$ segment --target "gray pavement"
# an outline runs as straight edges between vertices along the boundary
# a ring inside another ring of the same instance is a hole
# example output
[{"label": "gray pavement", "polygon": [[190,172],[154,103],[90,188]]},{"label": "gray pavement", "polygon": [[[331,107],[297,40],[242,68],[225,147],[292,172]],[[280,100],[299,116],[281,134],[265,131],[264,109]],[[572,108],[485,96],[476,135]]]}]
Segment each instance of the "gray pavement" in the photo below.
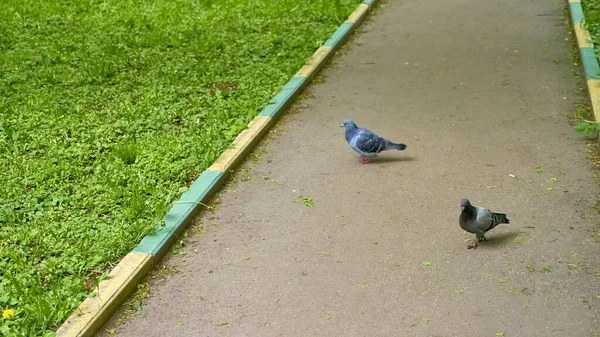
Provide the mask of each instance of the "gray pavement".
[{"label": "gray pavement", "polygon": [[[206,233],[190,235],[183,250],[187,254],[168,257],[160,267],[178,272],[150,280],[150,296],[135,317],[117,325],[116,318],[104,328],[116,330],[114,336],[575,336],[600,335],[600,264],[600,227],[593,207],[598,186],[586,154],[586,141],[574,134],[565,115],[572,110],[579,90],[568,49],[563,0],[508,1],[392,1],[366,22],[344,52],[323,73],[323,81],[310,86],[297,111],[284,116],[276,130],[258,149],[259,161],[246,163],[234,182],[219,195],[220,204],[216,211],[200,215]],[[409,145],[407,151],[384,153],[375,163],[363,165],[345,143],[340,123],[346,116],[388,138]],[[467,250],[466,236],[458,225],[461,196],[508,215],[512,223],[496,228],[476,250]],[[301,197],[314,199],[313,207],[304,206]]]}]

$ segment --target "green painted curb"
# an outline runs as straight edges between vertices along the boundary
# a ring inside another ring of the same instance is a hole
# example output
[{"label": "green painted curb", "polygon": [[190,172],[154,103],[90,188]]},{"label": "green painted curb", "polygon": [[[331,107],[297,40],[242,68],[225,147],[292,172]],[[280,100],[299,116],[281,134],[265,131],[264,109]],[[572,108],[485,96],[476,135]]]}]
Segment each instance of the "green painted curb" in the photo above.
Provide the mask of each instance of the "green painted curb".
[{"label": "green painted curb", "polygon": [[[586,78],[586,84],[590,106],[596,122],[600,122],[599,116],[600,112],[600,88],[598,84],[600,77],[600,68],[598,59],[595,52],[595,47],[594,42],[590,41],[591,37],[584,24],[585,18],[581,4],[577,1],[569,2],[569,7],[572,27],[575,33],[575,37],[579,48],[581,60]],[[599,134],[597,132],[595,136],[600,142]]]},{"label": "green painted curb", "polygon": [[583,22],[585,20],[582,8],[580,3],[578,2],[570,2],[569,5],[572,21],[575,24],[579,24]]},{"label": "green painted curb", "polygon": [[326,41],[324,45],[330,47],[335,48],[342,44],[344,42],[345,38],[347,38],[355,26],[353,23],[345,23],[341,25],[338,28],[330,38]]},{"label": "green painted curb", "polygon": [[308,78],[304,76],[294,76],[288,82],[281,90],[267,105],[260,113],[259,116],[265,116],[273,118],[277,116],[281,112],[293,101],[308,82]]},{"label": "green painted curb", "polygon": [[580,52],[584,69],[586,75],[586,79],[596,79],[600,78],[599,76],[600,68],[595,53],[594,48],[584,47],[585,48],[580,48]]},{"label": "green painted curb", "polygon": [[[592,79],[600,79],[600,67],[597,58],[595,54],[594,48],[588,47],[579,47],[581,59],[586,77],[587,80]],[[581,25],[577,28],[582,28],[587,31],[583,26],[585,19],[582,7],[580,2],[569,2],[569,7],[572,25],[575,30],[577,25]],[[579,38],[576,33],[577,45],[580,46],[588,41],[579,41],[580,36]]]},{"label": "green painted curb", "polygon": [[137,247],[132,251],[135,252],[150,254],[158,259],[165,255],[173,242],[187,226],[188,222],[202,207],[201,203],[206,202],[209,197],[217,190],[224,177],[223,172],[207,170],[203,172],[200,176],[171,208],[164,218],[164,227],[160,228],[156,233],[144,237]]}]

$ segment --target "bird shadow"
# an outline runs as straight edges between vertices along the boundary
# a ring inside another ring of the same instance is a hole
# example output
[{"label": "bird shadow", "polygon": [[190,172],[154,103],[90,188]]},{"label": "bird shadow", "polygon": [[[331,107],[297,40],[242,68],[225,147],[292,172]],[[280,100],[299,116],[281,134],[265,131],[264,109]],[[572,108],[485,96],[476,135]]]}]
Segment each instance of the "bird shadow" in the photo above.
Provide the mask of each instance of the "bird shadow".
[{"label": "bird shadow", "polygon": [[486,235],[486,237],[487,241],[482,242],[478,245],[480,246],[485,246],[496,247],[500,246],[504,244],[509,240],[513,240],[520,235],[520,231],[512,231],[514,232],[499,233],[501,234],[493,235]]},{"label": "bird shadow", "polygon": [[387,156],[383,157],[378,157],[371,163],[375,164],[380,163],[401,162],[408,162],[416,160],[416,158],[411,156]]}]

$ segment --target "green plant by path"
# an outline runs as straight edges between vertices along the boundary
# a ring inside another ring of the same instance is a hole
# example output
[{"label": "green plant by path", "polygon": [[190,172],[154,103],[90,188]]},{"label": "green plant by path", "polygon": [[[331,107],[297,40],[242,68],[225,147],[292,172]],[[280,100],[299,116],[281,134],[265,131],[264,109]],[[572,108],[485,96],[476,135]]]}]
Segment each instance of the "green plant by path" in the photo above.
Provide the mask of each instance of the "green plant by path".
[{"label": "green plant by path", "polygon": [[0,335],[21,336],[50,335],[106,274],[108,267],[135,246],[143,236],[157,229],[165,212],[202,170],[206,169],[360,2],[355,0],[221,0],[138,1],[134,0],[24,0],[0,0],[0,212],[0,309],[7,314],[0,321]]},{"label": "green plant by path", "polygon": [[600,131],[600,125],[598,122],[586,120],[583,120],[576,125],[574,126],[574,130],[578,133],[585,135],[592,134],[596,133]]}]

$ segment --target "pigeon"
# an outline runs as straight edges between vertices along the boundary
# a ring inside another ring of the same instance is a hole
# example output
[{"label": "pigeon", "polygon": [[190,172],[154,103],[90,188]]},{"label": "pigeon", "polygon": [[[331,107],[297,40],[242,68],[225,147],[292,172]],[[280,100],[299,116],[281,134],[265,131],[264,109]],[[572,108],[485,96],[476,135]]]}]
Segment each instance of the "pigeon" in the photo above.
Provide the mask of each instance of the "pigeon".
[{"label": "pigeon", "polygon": [[500,213],[495,213],[483,207],[471,205],[468,199],[464,198],[461,201],[461,213],[459,217],[459,224],[462,229],[470,233],[476,234],[477,241],[474,245],[469,245],[468,249],[477,249],[477,243],[483,240],[487,240],[484,235],[490,230],[501,224],[509,224],[510,222],[506,214]]},{"label": "pigeon", "polygon": [[369,130],[364,128],[359,128],[350,118],[343,121],[341,127],[345,127],[345,139],[353,150],[357,152],[360,156],[359,162],[363,164],[370,163],[372,159],[376,157],[379,152],[390,150],[403,150],[407,147],[405,144],[395,143],[381,137]]}]

